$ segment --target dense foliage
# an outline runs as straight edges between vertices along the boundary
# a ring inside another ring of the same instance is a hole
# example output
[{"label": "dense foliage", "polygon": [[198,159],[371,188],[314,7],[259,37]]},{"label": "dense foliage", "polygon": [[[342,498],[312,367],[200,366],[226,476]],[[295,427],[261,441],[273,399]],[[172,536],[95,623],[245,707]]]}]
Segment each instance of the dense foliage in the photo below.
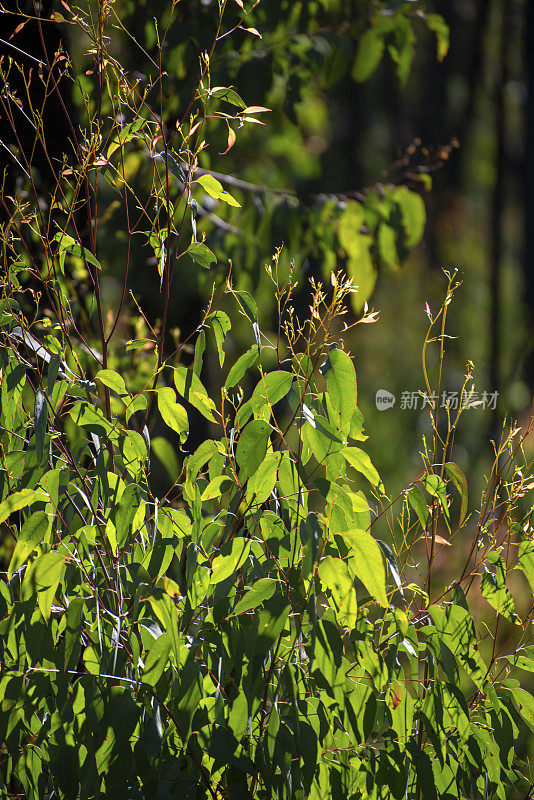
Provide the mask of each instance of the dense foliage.
[{"label": "dense foliage", "polygon": [[[447,313],[460,282],[448,272],[444,302],[429,317],[422,355],[430,428],[422,443],[421,468],[397,498],[390,497],[367,451],[354,363],[343,342],[349,326],[377,322],[367,303],[378,267],[397,264],[421,236],[425,218],[421,196],[405,186],[387,185],[357,197],[318,200],[302,228],[313,248],[324,249],[326,282],[308,280],[306,311],[290,246],[276,252],[262,275],[277,322],[266,333],[241,252],[246,236],[262,238],[255,225],[271,217],[246,199],[259,188],[210,169],[210,150],[223,124],[228,152],[237,152],[240,127],[253,126],[268,109],[245,104],[236,87],[212,81],[219,45],[227,58],[236,35],[258,40],[268,5],[233,2],[166,6],[154,28],[145,11],[107,2],[18,23],[24,26],[72,25],[72,39],[88,49],[94,65],[81,74],[65,50],[59,49],[33,73],[15,60],[2,62],[2,110],[13,126],[2,196],[3,293],[0,302],[0,519],[6,570],[0,583],[0,786],[3,796],[35,798],[390,798],[504,798],[516,788],[529,795],[533,784],[524,750],[526,731],[534,728],[534,697],[516,677],[534,671],[534,651],[529,633],[534,585],[534,548],[528,500],[534,481],[522,451],[523,434],[513,426],[502,435],[481,501],[473,505],[466,477],[454,460],[454,438],[464,413],[474,402],[471,368],[467,370],[458,408],[441,409]],[[413,58],[414,27],[423,20],[437,35],[440,58],[446,52],[447,32],[441,19],[402,2],[368,4],[366,23],[347,26],[358,47],[352,69],[356,80],[365,80],[387,48],[403,80]],[[74,81],[80,120],[69,117],[72,148],[61,161],[49,155],[45,106],[33,106],[32,80],[57,104]],[[192,272],[209,298],[191,330],[169,330],[168,318]],[[141,78],[120,64],[120,34],[134,36],[141,17],[152,38],[140,51],[153,70]],[[130,293],[129,268],[141,248],[151,251],[143,276],[149,295],[160,300],[159,317],[144,315],[142,300]],[[342,2],[293,4],[293,14],[309,13],[312,32],[326,8],[342,16]],[[181,61],[192,46],[191,29],[206,38],[194,80]],[[166,38],[182,36],[172,70],[180,79],[176,92],[163,58]],[[121,291],[115,297],[108,277],[118,241],[122,243]],[[34,134],[29,150],[21,133],[20,109]],[[153,463],[164,464],[169,478],[163,490]],[[308,64],[306,42],[292,54]],[[123,236],[106,238],[111,223]],[[350,275],[336,269],[336,253]]]}]

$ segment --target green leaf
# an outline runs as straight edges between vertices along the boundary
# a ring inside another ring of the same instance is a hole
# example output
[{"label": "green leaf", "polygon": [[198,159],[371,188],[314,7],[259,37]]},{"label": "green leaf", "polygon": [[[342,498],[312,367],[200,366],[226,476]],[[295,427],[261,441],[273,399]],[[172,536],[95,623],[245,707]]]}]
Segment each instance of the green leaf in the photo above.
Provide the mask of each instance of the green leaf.
[{"label": "green leaf", "polygon": [[97,652],[93,646],[89,646],[84,649],[83,655],[83,660],[88,673],[91,675],[99,675],[100,669],[100,660],[99,656]]},{"label": "green leaf", "polygon": [[355,624],[357,615],[357,603],[352,574],[347,565],[342,559],[326,556],[319,564],[318,572],[322,584],[329,589],[338,609],[338,618],[341,624],[352,630]]},{"label": "green leaf", "polygon": [[63,232],[59,232],[52,238],[59,243],[59,255],[61,271],[64,273],[64,265],[66,253],[70,253],[76,257],[81,258],[86,262],[94,266],[100,271],[102,268],[100,262],[96,258],[88,249],[83,247],[69,235]]},{"label": "green leaf", "polygon": [[435,604],[430,606],[429,610],[440,638],[461,664],[470,678],[484,692],[488,677],[488,670],[478,650],[478,642],[472,617],[467,609],[462,606],[450,605],[444,608]]},{"label": "green leaf", "polygon": [[273,595],[276,589],[276,581],[271,578],[261,578],[254,583],[252,587],[248,590],[236,605],[232,612],[231,616],[236,616],[256,608]]},{"label": "green leaf", "polygon": [[67,613],[65,633],[64,668],[67,670],[76,668],[78,662],[81,646],[81,636],[83,621],[83,613],[85,605],[85,600],[81,597],[75,597],[70,601]]},{"label": "green leaf", "polygon": [[347,353],[337,348],[331,351],[323,368],[323,372],[326,376],[328,385],[328,393],[333,407],[339,414],[341,429],[348,432],[354,411],[357,406],[357,384],[356,375],[353,363]]},{"label": "green leaf", "polygon": [[277,593],[269,599],[265,601],[264,607],[259,614],[258,623],[258,632],[255,644],[255,653],[265,653],[274,645],[284,628],[289,614],[290,608],[286,598]]},{"label": "green leaf", "polygon": [[110,369],[100,369],[94,378],[100,380],[103,384],[117,393],[120,397],[127,396],[129,394],[126,388],[124,378],[116,372]]},{"label": "green leaf", "polygon": [[174,431],[178,434],[182,443],[186,440],[189,430],[187,414],[184,408],[176,402],[176,395],[174,391],[171,387],[162,387],[156,390],[158,405],[159,410],[164,422]]},{"label": "green leaf", "polygon": [[154,640],[146,657],[141,679],[143,683],[152,686],[156,685],[169,662],[169,655],[171,648],[171,643],[167,634],[162,634]]},{"label": "green leaf", "polygon": [[229,317],[224,311],[216,310],[208,316],[207,320],[212,326],[216,342],[218,353],[220,366],[222,367],[224,363],[225,354],[223,346],[227,333],[231,330],[231,323]]},{"label": "green leaf", "polygon": [[124,146],[128,142],[139,137],[137,136],[138,132],[147,122],[142,116],[132,122],[128,123],[118,130],[117,136],[114,137],[108,148],[106,156],[107,159],[120,147]]},{"label": "green leaf", "polygon": [[172,482],[176,481],[179,472],[177,455],[175,449],[169,441],[163,437],[155,437],[151,441],[151,450],[156,456],[166,471],[169,478]]},{"label": "green leaf", "polygon": [[212,563],[212,568],[211,583],[216,584],[225,580],[238,570],[244,563],[248,556],[250,549],[250,540],[241,537],[237,537],[222,546],[220,553],[214,559]]},{"label": "green leaf", "polygon": [[376,599],[379,604],[385,607],[389,607],[386,588],[386,572],[382,552],[379,545],[368,531],[356,529],[351,529],[340,534],[349,551],[348,565],[353,572],[362,582],[371,595]]},{"label": "green leaf", "polygon": [[190,245],[185,253],[187,255],[192,259],[192,261],[205,269],[210,269],[212,263],[217,263],[217,259],[215,255],[204,243],[199,242],[195,242]]},{"label": "green leaf", "polygon": [[425,490],[432,496],[438,498],[445,514],[448,515],[448,503],[446,491],[446,485],[440,476],[433,474],[428,474],[425,479]]},{"label": "green leaf", "polygon": [[395,270],[399,268],[399,256],[397,248],[397,235],[395,230],[390,226],[383,222],[378,226],[377,237],[377,243],[379,256],[382,263],[390,269]]},{"label": "green leaf", "polygon": [[497,612],[516,625],[521,625],[521,621],[515,611],[514,601],[510,592],[506,585],[506,566],[502,557],[495,552],[488,554],[488,558],[495,566],[496,570],[495,574],[488,571],[485,564],[486,570],[481,579],[480,588],[482,594],[487,601]]},{"label": "green leaf", "polygon": [[49,619],[53,600],[65,568],[65,562],[63,556],[56,551],[51,551],[35,559],[27,570],[21,588],[21,595],[24,600],[36,596],[40,610],[45,620]]},{"label": "green leaf", "polygon": [[239,477],[242,484],[255,473],[263,461],[267,452],[270,436],[272,429],[268,422],[261,420],[252,420],[245,427],[240,434],[237,445],[236,452],[236,459],[240,469]]},{"label": "green leaf", "polygon": [[118,434],[116,429],[106,418],[99,408],[86,402],[75,402],[71,408],[70,415],[76,426],[84,428],[100,436],[112,438],[117,438]]},{"label": "green leaf", "polygon": [[407,492],[407,497],[410,505],[416,513],[422,527],[425,531],[427,526],[429,517],[429,511],[423,494],[419,487],[414,485]]},{"label": "green leaf", "polygon": [[292,384],[294,377],[292,373],[277,370],[262,376],[252,395],[251,401],[253,412],[258,415],[264,405],[273,406],[287,395]]},{"label": "green leaf", "polygon": [[238,291],[234,290],[232,293],[238,304],[240,309],[252,324],[257,323],[259,319],[257,303],[254,298],[249,292],[242,290]]},{"label": "green leaf", "polygon": [[280,451],[267,453],[264,459],[254,474],[249,479],[246,494],[246,501],[258,505],[266,501],[269,497],[274,489],[277,478],[278,467],[281,461],[282,453]]},{"label": "green leaf", "polygon": [[115,510],[114,517],[114,522],[116,531],[117,542],[120,548],[125,544],[132,529],[134,521],[139,512],[142,503],[141,492],[140,488],[134,483],[130,483],[126,487]]},{"label": "green leaf", "polygon": [[129,340],[126,342],[125,349],[127,352],[131,351],[135,351],[141,349],[145,349],[148,344],[155,345],[154,341],[148,338],[139,338],[134,340]]},{"label": "green leaf", "polygon": [[529,672],[534,672],[534,646],[523,648],[514,654],[506,657],[513,666]]},{"label": "green leaf", "polygon": [[449,50],[450,38],[450,30],[444,19],[440,14],[434,13],[426,13],[424,16],[425,22],[429,30],[435,33],[437,44],[437,59],[441,62],[446,56]]},{"label": "green leaf", "polygon": [[26,561],[33,550],[42,543],[51,526],[51,520],[47,514],[43,511],[37,511],[26,520],[20,532],[10,563],[8,573],[8,580],[11,580],[13,575]]},{"label": "green leaf", "polygon": [[354,80],[358,82],[363,82],[371,76],[378,66],[382,58],[384,50],[385,44],[383,35],[375,29],[370,29],[363,34],[359,39],[357,55],[351,73]]},{"label": "green leaf", "polygon": [[204,490],[201,496],[201,501],[204,502],[220,497],[225,492],[235,485],[233,480],[229,477],[225,475],[217,475],[212,479]]},{"label": "green leaf", "polygon": [[197,375],[193,371],[182,366],[174,369],[174,381],[178,394],[190,403],[207,419],[212,422],[216,422],[213,412],[217,408],[214,402],[208,395],[207,391]]},{"label": "green leaf", "polygon": [[180,635],[178,613],[175,602],[173,597],[165,593],[160,598],[150,597],[150,603],[154,612],[163,626],[164,631],[168,634],[168,638],[170,645],[175,657],[176,665],[179,665],[181,661],[182,645]]},{"label": "green leaf", "polygon": [[506,691],[510,692],[513,698],[515,706],[523,719],[530,729],[534,732],[534,697],[530,692],[518,687],[519,688],[506,688]]},{"label": "green leaf", "polygon": [[462,526],[466,518],[468,505],[468,489],[466,477],[460,468],[452,462],[447,462],[445,465],[445,469],[450,479],[452,480],[460,495],[461,500],[461,504],[459,525]]},{"label": "green leaf", "polygon": [[372,485],[377,487],[382,493],[384,489],[382,481],[368,454],[356,447],[344,447],[341,451],[347,462],[355,469],[366,477]]},{"label": "green leaf", "polygon": [[351,294],[351,302],[356,313],[361,313],[365,303],[370,297],[374,289],[377,278],[377,270],[374,264],[371,249],[373,242],[372,236],[367,232],[363,232],[368,226],[363,207],[357,201],[347,201],[345,209],[341,216],[338,228],[338,238],[341,246],[347,255],[346,268],[348,276],[353,278],[357,292]]},{"label": "green leaf", "polygon": [[203,328],[199,333],[197,339],[195,343],[194,360],[193,365],[193,372],[199,377],[200,377],[203,365],[203,359],[205,350],[206,342],[206,335]]},{"label": "green leaf", "polygon": [[224,100],[244,110],[247,106],[238,93],[232,87],[224,87],[220,86],[209,90],[209,96]]},{"label": "green leaf", "polygon": [[396,680],[389,685],[386,695],[386,705],[388,706],[392,720],[392,728],[397,735],[399,743],[403,744],[408,742],[412,733],[414,710],[414,701],[404,685],[400,681]]},{"label": "green leaf", "polygon": [[[528,540],[520,543],[518,555],[518,562],[517,567],[523,571],[530,585],[533,594],[534,596],[534,541]],[[1,520],[1,513],[0,515],[0,522]]]},{"label": "green leaf", "polygon": [[248,369],[258,362],[258,349],[254,346],[244,353],[240,357],[231,368],[225,382],[225,389],[229,390],[235,386],[243,377]]},{"label": "green leaf", "polygon": [[395,189],[394,198],[400,207],[404,234],[404,242],[407,248],[413,248],[420,242],[423,236],[426,222],[426,211],[424,202],[422,198],[418,193],[410,191],[407,187],[402,186]]},{"label": "green leaf", "polygon": [[49,496],[43,491],[25,488],[8,496],[0,505],[0,524],[3,524],[11,514],[37,502],[46,502]]},{"label": "green leaf", "polygon": [[224,190],[222,185],[213,175],[206,174],[194,179],[196,180],[193,182],[201,185],[205,192],[215,199],[221,200],[231,206],[240,207],[241,205],[234,197]]}]

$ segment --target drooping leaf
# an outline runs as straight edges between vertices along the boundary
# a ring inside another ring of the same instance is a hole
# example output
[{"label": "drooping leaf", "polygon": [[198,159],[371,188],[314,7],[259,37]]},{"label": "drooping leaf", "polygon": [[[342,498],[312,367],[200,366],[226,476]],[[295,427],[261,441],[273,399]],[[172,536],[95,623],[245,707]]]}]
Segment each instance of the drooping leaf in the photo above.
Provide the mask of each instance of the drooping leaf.
[{"label": "drooping leaf", "polygon": [[469,676],[482,691],[487,684],[488,670],[478,650],[478,642],[472,617],[467,609],[458,605],[451,605],[444,608],[435,604],[430,606],[429,610],[439,635],[443,642],[458,660]]},{"label": "drooping leaf", "polygon": [[357,405],[357,384],[356,375],[353,363],[347,353],[335,347],[329,354],[323,369],[328,385],[328,392],[332,405],[339,415],[341,427],[348,432],[352,416]]},{"label": "drooping leaf", "polygon": [[279,452],[268,452],[260,465],[256,471],[249,479],[246,495],[247,502],[252,502],[256,505],[263,503],[269,498],[273,491],[277,478],[278,467],[283,453]]},{"label": "drooping leaf", "polygon": [[394,196],[395,200],[399,205],[401,210],[405,246],[410,249],[416,246],[422,239],[424,232],[426,220],[426,211],[424,202],[422,198],[418,193],[411,191],[405,186],[396,188]]},{"label": "drooping leaf", "polygon": [[64,272],[65,254],[70,253],[76,257],[81,258],[88,263],[100,270],[103,268],[97,258],[87,249],[74,240],[71,236],[63,232],[58,232],[52,240],[59,242],[59,258],[61,271]]},{"label": "drooping leaf", "polygon": [[407,492],[408,502],[416,513],[423,530],[426,530],[429,517],[429,510],[423,494],[417,485],[413,485]]},{"label": "drooping leaf", "polygon": [[340,451],[349,464],[368,479],[372,485],[377,487],[380,492],[384,490],[382,481],[368,454],[356,447],[345,447]]},{"label": "drooping leaf", "polygon": [[189,429],[187,413],[183,407],[176,400],[176,395],[174,391],[171,387],[162,387],[156,390],[158,406],[161,416],[166,424],[179,435],[181,443],[185,441],[187,437]]},{"label": "drooping leaf", "polygon": [[480,586],[481,593],[487,601],[497,612],[516,625],[521,625],[521,621],[516,613],[513,598],[506,584],[506,566],[502,557],[494,552],[490,552],[487,557],[495,567],[495,573],[489,571],[487,567],[481,579]]},{"label": "drooping leaf", "polygon": [[320,562],[318,570],[322,584],[329,589],[338,608],[339,612],[339,621],[349,629],[353,628],[356,620],[357,612],[357,607],[356,594],[353,583],[353,577],[346,563],[341,559],[327,556]]},{"label": "drooping leaf", "polygon": [[444,514],[448,517],[448,502],[446,490],[446,484],[440,476],[435,474],[428,474],[425,479],[425,489],[430,495],[439,499]]},{"label": "drooping leaf", "polygon": [[151,442],[151,449],[165,469],[170,480],[174,482],[178,475],[178,462],[175,450],[167,438],[162,437],[154,437]]},{"label": "drooping leaf", "polygon": [[55,594],[65,568],[65,561],[62,555],[56,551],[51,551],[40,556],[30,565],[25,574],[21,589],[23,600],[36,596],[40,610],[45,620],[49,619]]},{"label": "drooping leaf", "polygon": [[207,419],[212,422],[216,422],[213,412],[216,408],[214,401],[208,395],[207,391],[197,375],[193,371],[182,366],[178,366],[174,371],[174,381],[178,394],[190,403]]},{"label": "drooping leaf", "polygon": [[201,501],[204,502],[220,497],[225,492],[235,485],[234,481],[229,477],[225,475],[216,475],[210,482],[201,494]]},{"label": "drooping leaf", "polygon": [[81,635],[83,624],[83,614],[85,606],[84,598],[80,597],[75,597],[70,601],[67,614],[65,633],[64,668],[66,670],[75,668],[78,662],[81,648]]},{"label": "drooping leaf", "polygon": [[348,565],[353,572],[362,582],[371,595],[384,607],[389,607],[386,588],[386,576],[383,556],[380,547],[369,531],[353,529],[340,533],[348,549]]},{"label": "drooping leaf", "polygon": [[358,49],[355,61],[352,70],[352,75],[353,79],[359,82],[364,82],[371,76],[378,66],[382,58],[385,46],[384,37],[380,32],[374,29],[370,29],[361,36],[358,45]]},{"label": "drooping leaf", "polygon": [[511,693],[516,707],[521,716],[530,729],[534,732],[534,696],[528,691],[520,687],[508,688],[506,689]]},{"label": "drooping leaf", "polygon": [[252,420],[244,428],[239,437],[236,450],[236,459],[240,469],[239,475],[241,483],[243,483],[256,472],[266,455],[270,436],[272,429],[268,422],[261,420]]},{"label": "drooping leaf", "polygon": [[243,377],[247,370],[257,363],[258,357],[258,352],[257,347],[252,347],[241,355],[231,368],[225,382],[225,389],[232,389]]},{"label": "drooping leaf", "polygon": [[10,563],[8,573],[8,579],[10,580],[15,572],[24,564],[31,553],[36,547],[42,543],[51,526],[51,520],[47,514],[43,511],[37,511],[30,516],[25,522],[21,529]]},{"label": "drooping leaf", "polygon": [[534,596],[534,541],[530,540],[520,542],[518,554],[518,562],[517,567],[521,569],[525,575],[530,585],[532,592]]},{"label": "drooping leaf", "polygon": [[212,565],[211,583],[214,584],[224,581],[239,569],[243,565],[247,558],[250,550],[250,541],[241,537],[237,537],[222,546],[220,553],[214,559]]},{"label": "drooping leaf", "polygon": [[143,683],[152,686],[156,685],[168,664],[170,649],[171,651],[171,643],[168,634],[162,634],[153,641],[145,661],[141,679]]},{"label": "drooping leaf", "polygon": [[461,527],[466,519],[468,504],[468,489],[466,477],[460,468],[452,462],[446,462],[445,467],[446,471],[450,479],[452,480],[460,495],[461,501],[460,518],[459,523]]},{"label": "drooping leaf", "polygon": [[207,319],[207,322],[211,324],[214,333],[219,359],[220,366],[223,367],[225,356],[223,345],[227,335],[231,328],[231,323],[227,314],[220,310],[216,310],[211,313]]},{"label": "drooping leaf", "polygon": [[437,55],[438,61],[443,61],[449,50],[450,38],[450,30],[444,19],[440,14],[434,13],[428,13],[423,16],[428,29],[434,32],[436,36],[437,46]]}]

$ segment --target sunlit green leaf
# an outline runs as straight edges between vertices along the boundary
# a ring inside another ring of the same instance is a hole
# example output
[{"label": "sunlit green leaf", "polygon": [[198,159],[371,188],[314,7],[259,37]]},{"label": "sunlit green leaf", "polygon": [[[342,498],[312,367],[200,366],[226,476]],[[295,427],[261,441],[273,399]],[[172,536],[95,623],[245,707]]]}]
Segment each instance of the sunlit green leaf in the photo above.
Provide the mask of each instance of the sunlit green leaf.
[{"label": "sunlit green leaf", "polygon": [[363,530],[353,529],[342,532],[341,536],[348,549],[348,564],[353,573],[359,578],[373,597],[384,607],[389,607],[386,588],[386,575],[383,556],[379,545],[369,532]]},{"label": "sunlit green leaf", "polygon": [[232,615],[236,616],[256,608],[273,595],[276,589],[276,581],[270,578],[261,578],[254,583],[252,587],[248,590],[235,606]]},{"label": "sunlit green leaf", "polygon": [[42,543],[51,526],[51,520],[45,512],[41,511],[37,511],[30,516],[25,522],[20,531],[14,551],[9,565],[8,578],[10,580],[15,572],[24,564],[31,553],[36,547]]},{"label": "sunlit green leaf", "polygon": [[339,611],[339,618],[341,623],[352,629],[356,621],[357,609],[356,595],[353,583],[353,577],[346,563],[341,559],[330,556],[326,556],[319,565],[319,574],[322,584],[329,589],[336,604]]},{"label": "sunlit green leaf", "polygon": [[219,363],[222,368],[224,363],[225,355],[223,345],[227,335],[231,328],[231,324],[230,319],[226,313],[220,310],[216,310],[211,313],[207,319],[207,321],[212,327],[214,333],[219,359]]},{"label": "sunlit green leaf", "polygon": [[245,562],[248,556],[250,549],[250,541],[241,537],[237,537],[224,545],[219,553],[213,561],[212,568],[211,583],[215,584],[224,581],[240,568]]},{"label": "sunlit green leaf", "polygon": [[269,438],[272,430],[270,424],[263,420],[252,420],[245,427],[241,433],[238,440],[236,452],[236,459],[240,469],[239,475],[241,483],[244,483],[248,478],[254,474],[264,460],[269,442]]},{"label": "sunlit green leaf", "polygon": [[194,182],[200,184],[206,193],[215,199],[221,200],[229,205],[239,207],[241,205],[234,197],[224,190],[222,184],[214,176],[207,174],[196,177]]},{"label": "sunlit green leaf", "polygon": [[205,388],[197,375],[191,370],[181,366],[174,369],[174,381],[178,394],[190,403],[207,419],[212,422],[216,422],[213,412],[216,408],[214,401],[209,397]]},{"label": "sunlit green leaf", "polygon": [[187,414],[185,410],[176,400],[176,395],[174,391],[171,387],[162,387],[156,390],[159,411],[165,423],[180,436],[180,442],[184,442],[187,437],[189,428]]}]

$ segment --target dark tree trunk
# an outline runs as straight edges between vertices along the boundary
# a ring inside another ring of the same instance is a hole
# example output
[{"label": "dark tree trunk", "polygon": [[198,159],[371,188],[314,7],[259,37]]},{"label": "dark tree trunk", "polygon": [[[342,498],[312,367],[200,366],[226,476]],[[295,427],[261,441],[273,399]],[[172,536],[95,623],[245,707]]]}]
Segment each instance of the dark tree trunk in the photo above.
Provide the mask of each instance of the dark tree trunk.
[{"label": "dark tree trunk", "polygon": [[525,223],[524,246],[524,300],[527,322],[528,345],[529,349],[525,365],[525,378],[531,392],[534,393],[534,3],[526,2],[525,47],[525,68],[528,97],[526,115],[526,131],[524,175],[525,183]]}]

